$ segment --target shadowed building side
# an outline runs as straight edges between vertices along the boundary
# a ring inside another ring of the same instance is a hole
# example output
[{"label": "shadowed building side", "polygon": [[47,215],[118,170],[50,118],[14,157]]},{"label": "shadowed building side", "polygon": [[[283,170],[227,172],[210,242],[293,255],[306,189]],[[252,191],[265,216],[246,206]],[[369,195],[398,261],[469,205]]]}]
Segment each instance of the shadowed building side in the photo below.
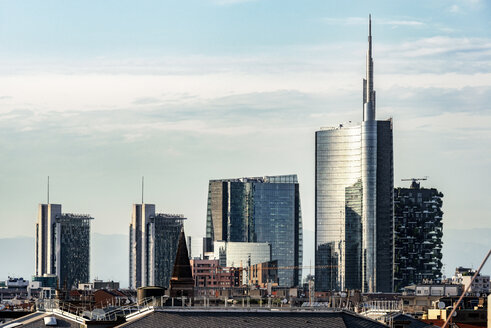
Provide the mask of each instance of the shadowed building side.
[{"label": "shadowed building side", "polygon": [[170,282],[170,297],[177,297],[181,296],[192,297],[194,296],[194,281],[186,243],[184,229],[181,229],[178,245],[176,257],[174,263],[173,273]]},{"label": "shadowed building side", "polygon": [[376,263],[376,281],[377,291],[386,292],[392,292],[394,289],[394,278],[393,274],[394,270],[394,183],[393,178],[394,174],[393,161],[393,133],[392,118],[384,121],[377,121],[377,178],[376,211],[376,250],[377,254]]}]

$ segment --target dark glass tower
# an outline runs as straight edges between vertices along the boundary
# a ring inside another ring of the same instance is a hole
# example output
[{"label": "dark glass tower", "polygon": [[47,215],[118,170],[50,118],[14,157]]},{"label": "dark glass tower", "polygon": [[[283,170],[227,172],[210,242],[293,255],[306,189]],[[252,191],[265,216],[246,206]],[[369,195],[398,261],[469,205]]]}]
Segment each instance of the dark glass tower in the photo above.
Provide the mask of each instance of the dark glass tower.
[{"label": "dark glass tower", "polygon": [[363,81],[363,120],[361,124],[341,124],[335,128],[327,128],[316,132],[316,209],[315,213],[316,227],[316,289],[321,291],[332,290],[360,289],[366,292],[388,292],[393,290],[393,159],[392,120],[380,121],[376,120],[375,92],[373,88],[373,70],[371,20],[369,20],[369,28],[366,77]]},{"label": "dark glass tower", "polygon": [[[271,176],[265,177],[219,180],[210,180],[209,185],[207,220],[207,237],[214,241],[243,242],[265,242],[271,244],[271,260],[278,260],[279,272],[279,283],[283,286],[297,286],[301,283],[302,247],[302,228],[301,211],[298,180],[295,174],[285,176]],[[208,249],[204,252],[212,250]]]}]

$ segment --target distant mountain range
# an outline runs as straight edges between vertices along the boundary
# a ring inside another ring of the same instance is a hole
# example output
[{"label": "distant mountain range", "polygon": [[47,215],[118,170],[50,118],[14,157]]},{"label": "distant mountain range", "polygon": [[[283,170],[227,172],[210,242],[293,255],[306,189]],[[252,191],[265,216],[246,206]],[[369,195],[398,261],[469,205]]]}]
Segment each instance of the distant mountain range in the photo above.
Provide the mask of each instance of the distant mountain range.
[{"label": "distant mountain range", "polygon": [[[444,273],[447,277],[451,277],[456,267],[461,266],[477,268],[491,245],[491,229],[472,229],[466,230],[444,229],[444,244],[443,251]],[[106,280],[120,281],[122,287],[128,287],[128,280],[129,248],[127,235],[109,235],[94,233],[92,237],[91,262],[91,277]],[[5,280],[9,276],[23,277],[30,280],[34,270],[34,238],[28,237],[17,237],[13,238],[0,238],[0,280]],[[310,260],[314,264],[313,248],[314,240],[314,232],[310,230],[304,230],[304,266],[310,265]],[[488,262],[482,271],[491,275],[491,262]],[[304,270],[303,275],[309,274],[309,270]]]},{"label": "distant mountain range", "polygon": [[[109,235],[93,233],[91,237],[91,267],[90,271],[92,279],[96,278],[98,279],[119,281],[122,287],[128,287],[129,265],[129,253],[128,236],[124,235]],[[30,280],[35,271],[35,267],[34,263],[35,259],[35,242],[34,238],[28,237],[0,238],[0,280],[5,280],[9,276],[23,277]]]}]

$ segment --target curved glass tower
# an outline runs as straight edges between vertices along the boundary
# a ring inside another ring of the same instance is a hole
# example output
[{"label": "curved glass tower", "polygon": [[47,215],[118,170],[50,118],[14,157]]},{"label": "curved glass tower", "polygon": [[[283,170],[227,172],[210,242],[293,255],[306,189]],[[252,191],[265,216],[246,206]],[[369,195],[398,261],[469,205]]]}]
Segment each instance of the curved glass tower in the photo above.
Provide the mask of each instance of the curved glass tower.
[{"label": "curved glass tower", "polygon": [[393,165],[392,120],[376,121],[375,91],[373,89],[373,69],[371,23],[369,18],[369,28],[366,77],[363,81],[363,120],[361,124],[340,125],[335,128],[322,129],[316,132],[316,209],[315,213],[316,225],[316,290],[322,291],[333,290],[360,289],[365,292],[392,291],[393,287]]}]

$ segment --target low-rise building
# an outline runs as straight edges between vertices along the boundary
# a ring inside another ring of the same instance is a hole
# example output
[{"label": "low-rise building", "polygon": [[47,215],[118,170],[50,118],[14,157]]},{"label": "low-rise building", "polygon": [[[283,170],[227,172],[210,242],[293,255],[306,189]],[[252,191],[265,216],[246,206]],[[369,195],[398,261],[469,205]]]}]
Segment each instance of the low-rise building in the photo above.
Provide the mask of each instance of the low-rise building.
[{"label": "low-rise building", "polygon": [[28,292],[29,282],[21,278],[8,277],[8,280],[5,281],[3,285],[0,289],[0,301],[7,300],[12,300],[17,299],[19,300],[28,298]]},{"label": "low-rise building", "polygon": [[189,261],[191,262],[193,277],[195,283],[195,287],[225,287],[223,288],[237,287],[242,285],[243,275],[243,269],[234,267],[223,267],[219,265],[219,260],[207,259],[193,259]]},{"label": "low-rise building", "polygon": [[279,282],[278,271],[278,260],[263,262],[249,266],[247,274],[248,274],[248,285],[254,285],[263,288],[267,287],[268,283],[274,286],[277,286]]},{"label": "low-rise building", "polygon": [[6,282],[6,287],[9,288],[27,288],[29,284],[29,281],[23,279],[22,277],[18,278],[12,277],[8,277],[8,279]]},{"label": "low-rise building", "polygon": [[404,313],[417,313],[421,314],[426,312],[428,309],[435,308],[435,306],[442,298],[453,299],[458,299],[463,291],[463,285],[457,284],[422,284],[405,287],[405,291],[401,297]]},{"label": "low-rise building", "polygon": [[470,268],[458,267],[456,269],[455,276],[451,279],[456,283],[463,284],[465,289],[470,286],[467,292],[467,295],[479,296],[483,294],[486,295],[490,294],[490,275],[484,275],[478,274],[474,281],[471,283],[472,278],[476,271]]},{"label": "low-rise building", "polygon": [[104,281],[95,279],[92,283],[83,283],[78,285],[78,289],[81,290],[96,290],[105,289],[116,290],[120,288],[120,284],[119,282],[109,281]]},{"label": "low-rise building", "polygon": [[427,285],[419,285],[415,286],[415,295],[418,296],[460,296],[462,290],[462,286],[455,284],[429,284]]}]

